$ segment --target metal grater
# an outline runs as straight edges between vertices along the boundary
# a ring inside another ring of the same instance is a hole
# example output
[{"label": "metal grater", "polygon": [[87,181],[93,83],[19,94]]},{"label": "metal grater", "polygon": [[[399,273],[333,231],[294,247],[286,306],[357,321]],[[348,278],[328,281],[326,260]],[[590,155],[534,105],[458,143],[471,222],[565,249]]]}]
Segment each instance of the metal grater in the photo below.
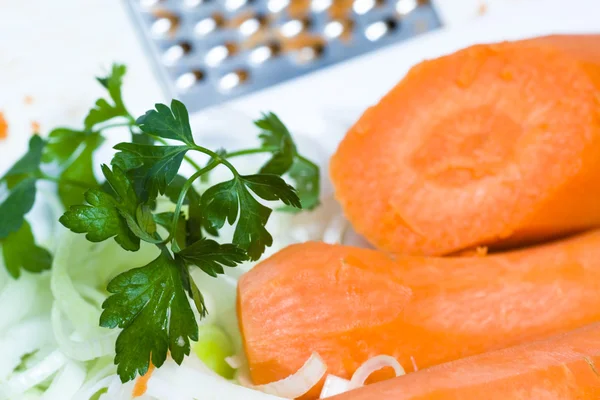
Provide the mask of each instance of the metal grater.
[{"label": "metal grater", "polygon": [[169,95],[185,102],[191,110],[198,110],[356,56],[388,44],[400,41],[439,27],[440,23],[433,6],[427,1],[419,0],[127,0],[133,18],[141,33],[161,82]]}]

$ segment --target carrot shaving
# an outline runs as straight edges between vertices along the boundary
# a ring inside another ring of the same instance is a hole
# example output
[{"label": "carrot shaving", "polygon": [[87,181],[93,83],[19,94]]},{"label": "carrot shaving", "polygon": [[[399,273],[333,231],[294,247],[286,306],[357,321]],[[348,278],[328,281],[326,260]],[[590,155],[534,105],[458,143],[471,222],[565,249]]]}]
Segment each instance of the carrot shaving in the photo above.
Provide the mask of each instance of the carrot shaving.
[{"label": "carrot shaving", "polygon": [[24,103],[28,105],[29,105],[33,104],[34,100],[34,98],[32,96],[28,95],[24,97]]},{"label": "carrot shaving", "polygon": [[132,392],[132,398],[141,397],[146,393],[147,389],[148,382],[152,374],[156,367],[150,362],[148,370],[144,375],[137,378],[135,385]]},{"label": "carrot shaving", "polygon": [[36,134],[40,132],[40,123],[36,121],[32,121],[31,124],[32,131],[35,135]]},{"label": "carrot shaving", "polygon": [[0,112],[0,140],[7,138],[8,134],[8,124],[2,112]]}]

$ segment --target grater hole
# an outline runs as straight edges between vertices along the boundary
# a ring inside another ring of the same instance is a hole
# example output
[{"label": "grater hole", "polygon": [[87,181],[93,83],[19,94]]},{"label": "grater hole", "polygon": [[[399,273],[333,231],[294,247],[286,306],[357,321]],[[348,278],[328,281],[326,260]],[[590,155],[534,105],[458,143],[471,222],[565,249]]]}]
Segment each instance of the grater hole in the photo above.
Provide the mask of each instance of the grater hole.
[{"label": "grater hole", "polygon": [[419,5],[419,1],[417,0],[398,0],[395,7],[398,14],[402,16],[405,16],[409,14],[415,10]]},{"label": "grater hole", "polygon": [[170,47],[164,52],[163,57],[163,62],[168,65],[174,65],[186,55],[190,53],[192,49],[192,45],[188,42],[181,42]]},{"label": "grater hole", "polygon": [[194,28],[194,32],[196,36],[201,37],[208,35],[223,26],[224,22],[224,17],[220,14],[216,13],[211,16],[204,18],[197,22]]},{"label": "grater hole", "polygon": [[398,26],[397,22],[391,19],[388,19],[376,22],[371,24],[366,28],[364,33],[366,38],[371,41],[376,41],[396,30]]},{"label": "grater hole", "polygon": [[286,22],[280,27],[279,31],[281,35],[287,38],[291,38],[297,36],[303,32],[309,27],[311,23],[309,19],[303,18],[305,19],[293,19]]},{"label": "grater hole", "polygon": [[326,38],[330,39],[338,39],[347,40],[351,37],[354,24],[352,20],[347,19],[345,20],[333,20],[329,22],[325,25],[323,33]]},{"label": "grater hole", "polygon": [[231,12],[236,11],[251,3],[253,1],[251,0],[225,0],[225,8],[229,11]]},{"label": "grater hole", "polygon": [[174,36],[178,29],[179,28],[180,20],[178,16],[172,12],[167,10],[162,9],[153,11],[153,14],[156,19],[152,24],[151,29],[152,35],[156,37],[161,38],[167,36]]},{"label": "grater hole", "polygon": [[319,13],[325,11],[330,8],[333,4],[333,0],[312,0],[311,3],[311,10],[316,13]]},{"label": "grater hole", "polygon": [[266,17],[259,15],[257,16],[252,16],[243,20],[242,22],[238,24],[238,29],[241,35],[248,37],[253,35],[258,32],[261,28],[265,26],[267,22]]},{"label": "grater hole", "polygon": [[258,46],[251,51],[249,56],[249,60],[252,64],[257,65],[262,64],[275,57],[279,55],[281,51],[281,45],[277,42],[270,42],[272,43],[265,44]]},{"label": "grater hole", "polygon": [[322,39],[320,40],[312,40],[308,41],[304,44],[300,45],[295,52],[295,57],[296,61],[300,64],[306,64],[314,62],[320,58],[323,54],[325,50],[325,44]]},{"label": "grater hole", "polygon": [[383,5],[383,0],[355,0],[352,6],[353,12],[359,15],[364,15],[371,11],[375,8]]},{"label": "grater hole", "polygon": [[139,3],[141,7],[148,9],[152,8],[158,5],[163,0],[140,0]]},{"label": "grater hole", "polygon": [[286,9],[289,5],[290,4],[290,0],[269,0],[267,3],[267,8],[270,13],[277,14],[281,12]]},{"label": "grater hole", "polygon": [[193,70],[180,75],[176,80],[176,87],[181,91],[186,91],[190,89],[196,85],[204,79],[205,75],[203,71],[199,70]]},{"label": "grater hole", "polygon": [[204,59],[206,64],[211,67],[216,67],[226,60],[232,56],[237,53],[238,49],[237,45],[232,42],[227,42],[225,43],[214,47],[207,52]]},{"label": "grater hole", "polygon": [[233,72],[228,73],[221,78],[219,82],[219,86],[222,91],[230,91],[238,87],[247,81],[249,77],[248,71],[239,69],[241,70],[231,71]]}]

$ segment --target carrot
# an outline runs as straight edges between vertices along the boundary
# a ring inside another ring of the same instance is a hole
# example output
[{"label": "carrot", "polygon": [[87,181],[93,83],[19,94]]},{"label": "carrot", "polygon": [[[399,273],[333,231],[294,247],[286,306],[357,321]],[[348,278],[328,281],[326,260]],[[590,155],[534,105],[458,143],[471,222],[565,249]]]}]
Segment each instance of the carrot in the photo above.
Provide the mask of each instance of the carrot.
[{"label": "carrot", "polygon": [[156,367],[150,362],[147,372],[143,375],[137,378],[132,393],[132,398],[141,397],[146,393],[149,379],[150,379]]},{"label": "carrot", "polygon": [[[566,331],[600,320],[600,229],[568,239],[526,249],[480,257],[433,258],[416,256],[390,256],[374,250],[312,242],[290,246],[260,263],[240,279],[238,289],[238,316],[251,377],[256,385],[281,379],[297,371],[314,351],[327,362],[329,373],[348,379],[363,362],[376,355],[384,354],[394,356],[407,371],[411,371],[413,363],[423,368]],[[393,376],[383,372],[374,377],[374,381]]]},{"label": "carrot", "polygon": [[512,399],[576,400],[600,399],[600,324],[596,323],[573,331],[541,341],[529,343],[507,349],[491,352],[441,365],[335,396],[330,400],[374,400],[378,399],[411,400],[423,399],[434,400],[503,400]]},{"label": "carrot", "polygon": [[342,141],[331,161],[330,172],[337,197],[354,228],[379,249],[397,253],[420,255],[443,255],[480,245],[502,248],[533,243],[600,226],[600,134],[600,35],[545,37],[514,42],[474,46],[450,55],[419,64],[375,106],[367,110]]},{"label": "carrot", "polygon": [[0,140],[5,139],[8,135],[8,124],[6,121],[2,112],[0,112]]}]

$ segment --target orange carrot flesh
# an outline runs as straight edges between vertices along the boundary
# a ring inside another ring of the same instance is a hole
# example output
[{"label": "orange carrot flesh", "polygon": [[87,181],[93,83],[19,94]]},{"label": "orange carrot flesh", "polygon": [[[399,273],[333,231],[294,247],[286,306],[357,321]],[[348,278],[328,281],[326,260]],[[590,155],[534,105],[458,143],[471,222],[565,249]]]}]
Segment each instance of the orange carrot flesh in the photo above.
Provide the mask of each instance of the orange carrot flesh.
[{"label": "orange carrot flesh", "polygon": [[[281,379],[297,371],[314,351],[327,362],[329,373],[348,379],[362,363],[375,355],[386,354],[396,358],[408,372],[412,370],[413,360],[421,369],[442,363],[566,331],[600,320],[600,231],[593,231],[569,239],[527,249],[480,257],[433,258],[414,256],[398,256],[394,258],[378,251],[312,242],[291,246],[263,261],[240,279],[238,290],[238,316],[251,376],[256,385]],[[390,378],[379,374],[378,379]]]},{"label": "orange carrot flesh", "polygon": [[515,42],[475,46],[444,57],[419,64],[375,106],[369,109],[349,131],[331,160],[330,171],[337,198],[355,229],[379,249],[395,253],[419,255],[443,255],[478,246],[504,247],[532,243],[600,226],[600,140],[600,35],[546,37]]},{"label": "orange carrot flesh", "polygon": [[2,112],[0,112],[0,140],[5,139],[8,135],[8,124]]},{"label": "orange carrot flesh", "polygon": [[600,324],[596,323],[543,341],[533,342],[514,347],[466,358],[351,391],[331,398],[331,400],[374,400],[383,399],[406,400],[533,400],[594,400],[600,398]]},{"label": "orange carrot flesh", "polygon": [[150,362],[148,370],[143,376],[138,377],[135,383],[132,393],[132,398],[141,397],[146,393],[149,379],[150,379],[156,367]]}]

